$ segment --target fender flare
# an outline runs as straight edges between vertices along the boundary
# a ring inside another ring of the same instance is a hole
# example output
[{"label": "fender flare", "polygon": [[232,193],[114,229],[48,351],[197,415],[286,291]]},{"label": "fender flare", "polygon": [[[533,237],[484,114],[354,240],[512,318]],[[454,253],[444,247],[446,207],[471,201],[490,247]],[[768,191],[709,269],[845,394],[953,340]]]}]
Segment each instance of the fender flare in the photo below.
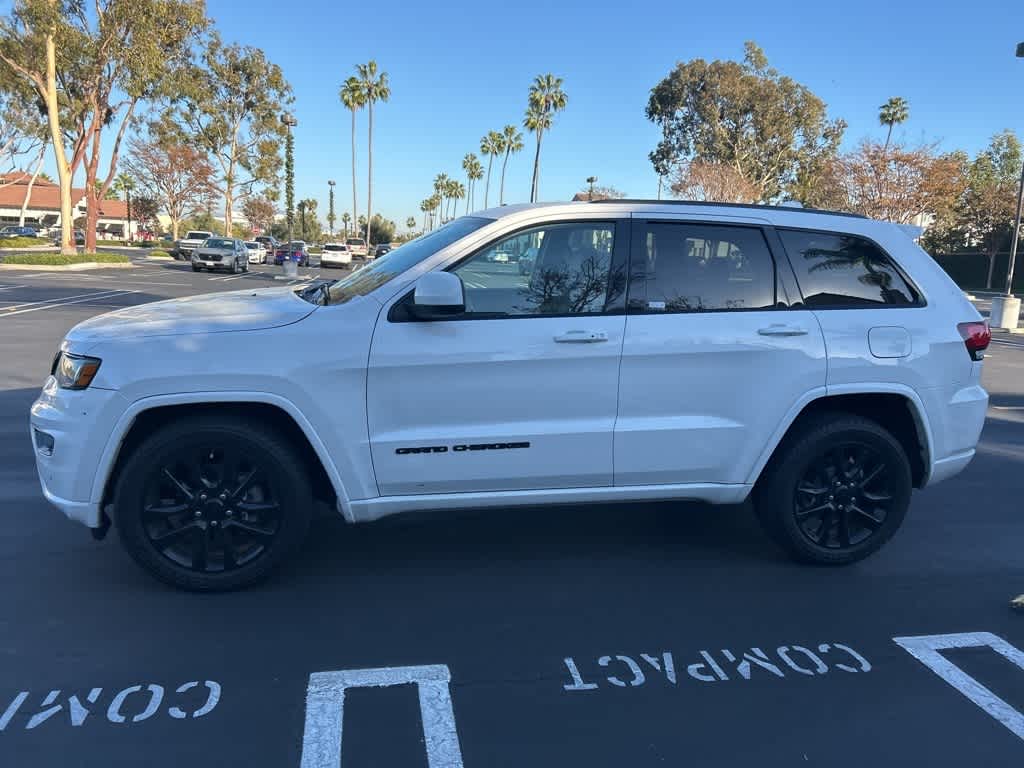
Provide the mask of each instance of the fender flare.
[{"label": "fender flare", "polygon": [[816,401],[839,395],[894,394],[905,397],[911,405],[911,415],[922,439],[925,451],[922,487],[927,484],[930,475],[934,453],[933,437],[923,401],[915,390],[909,386],[893,382],[867,382],[863,383],[823,386],[810,390],[797,400],[789,410],[751,470],[746,482],[752,487],[756,483],[768,462],[792,425],[807,406]]},{"label": "fender flare", "polygon": [[167,406],[220,403],[258,403],[278,407],[292,418],[309,443],[324,469],[337,497],[338,508],[347,521],[352,522],[351,504],[339,472],[324,444],[313,426],[301,411],[288,399],[272,393],[243,391],[199,392],[156,395],[132,401],[119,418],[111,431],[101,455],[91,489],[90,500],[93,504],[99,505],[124,440],[138,416],[144,412]]}]

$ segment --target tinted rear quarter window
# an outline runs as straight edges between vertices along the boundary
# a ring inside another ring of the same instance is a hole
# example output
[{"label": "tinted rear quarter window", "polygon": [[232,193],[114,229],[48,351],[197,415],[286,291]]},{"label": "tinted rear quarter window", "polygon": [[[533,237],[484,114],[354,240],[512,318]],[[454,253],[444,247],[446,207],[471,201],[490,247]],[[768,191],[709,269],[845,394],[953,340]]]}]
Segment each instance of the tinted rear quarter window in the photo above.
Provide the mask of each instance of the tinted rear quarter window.
[{"label": "tinted rear quarter window", "polygon": [[901,274],[890,257],[877,245],[868,239],[853,235],[824,232],[780,229],[778,233],[789,256],[806,305],[810,307],[913,306],[920,303],[920,296]]}]

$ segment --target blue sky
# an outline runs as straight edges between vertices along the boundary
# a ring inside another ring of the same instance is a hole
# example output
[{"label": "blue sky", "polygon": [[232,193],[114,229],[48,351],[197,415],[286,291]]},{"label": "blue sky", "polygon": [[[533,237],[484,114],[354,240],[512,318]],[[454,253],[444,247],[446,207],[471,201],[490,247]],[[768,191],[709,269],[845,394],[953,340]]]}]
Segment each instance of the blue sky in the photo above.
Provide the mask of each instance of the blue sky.
[{"label": "blue sky", "polygon": [[[338,100],[338,87],[356,63],[375,58],[391,77],[392,99],[375,110],[374,207],[402,225],[430,192],[432,176],[441,171],[462,178],[461,161],[487,130],[521,122],[529,83],[538,72],[563,76],[570,103],[544,140],[540,199],[568,199],[591,174],[635,197],[654,197],[658,183],[647,158],[659,135],[643,114],[649,91],[680,60],[742,57],[743,40],[753,39],[763,47],[771,65],[814,90],[828,105],[830,114],[848,120],[847,147],[866,135],[881,136],[876,110],[889,96],[901,95],[910,101],[910,119],[900,132],[908,141],[939,141],[944,149],[979,150],[994,132],[1011,127],[1024,135],[1024,59],[1014,59],[1014,46],[1024,38],[1024,3],[1014,0],[977,0],[967,3],[903,0],[858,3],[650,0],[638,4],[523,0],[515,3],[374,1],[357,3],[323,0],[208,0],[208,12],[226,39],[261,46],[282,67],[296,94],[296,197],[316,197],[326,212],[327,179],[337,180],[337,212],[351,208],[350,117]],[[526,134],[526,149],[510,161],[505,197],[512,202],[527,199],[534,143]],[[365,112],[360,114],[359,203],[366,210]]]}]

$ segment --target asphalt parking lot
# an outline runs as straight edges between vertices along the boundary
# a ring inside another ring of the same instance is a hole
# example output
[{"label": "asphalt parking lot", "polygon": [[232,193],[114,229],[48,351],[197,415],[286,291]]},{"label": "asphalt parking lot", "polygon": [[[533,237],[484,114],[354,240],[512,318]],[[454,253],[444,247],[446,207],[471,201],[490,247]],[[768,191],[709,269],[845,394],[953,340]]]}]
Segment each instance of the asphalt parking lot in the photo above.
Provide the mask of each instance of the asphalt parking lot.
[{"label": "asphalt parking lot", "polygon": [[[785,559],[760,531],[748,507],[721,508],[684,504],[593,506],[510,514],[465,512],[386,520],[359,528],[319,520],[301,561],[265,585],[236,594],[196,595],[176,592],[151,580],[123,555],[114,536],[99,543],[47,505],[40,493],[27,431],[27,413],[64,333],[77,322],[111,309],[164,298],[288,283],[274,278],[280,268],[255,266],[245,276],[194,274],[186,263],[139,260],[134,269],[62,273],[3,270],[0,274],[0,628],[0,766],[338,766],[406,766],[889,766],[1010,766],[1024,763],[1024,616],[1008,611],[1008,601],[1024,589],[1024,337],[998,336],[988,356],[984,379],[993,399],[977,457],[965,474],[916,494],[905,527],[879,555],[854,566],[835,570],[798,566]],[[300,282],[320,274],[314,267],[300,270]]]}]

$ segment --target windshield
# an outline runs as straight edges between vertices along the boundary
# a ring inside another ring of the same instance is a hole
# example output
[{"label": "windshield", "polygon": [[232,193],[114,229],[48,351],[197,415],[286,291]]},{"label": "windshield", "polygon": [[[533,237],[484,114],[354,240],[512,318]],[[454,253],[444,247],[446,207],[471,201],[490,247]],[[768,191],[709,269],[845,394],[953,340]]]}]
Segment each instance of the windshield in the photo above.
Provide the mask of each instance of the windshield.
[{"label": "windshield", "polygon": [[348,246],[336,244],[328,244],[324,246],[324,251],[346,251]]},{"label": "windshield", "polygon": [[209,248],[231,248],[233,244],[231,240],[220,238],[208,238],[204,244],[204,247]]},{"label": "windshield", "polygon": [[343,303],[355,297],[365,295],[380,286],[385,284],[430,256],[491,222],[492,219],[464,216],[404,244],[400,249],[395,249],[344,279],[335,282],[328,288],[328,304]]},{"label": "windshield", "polygon": [[210,237],[210,233],[206,232],[198,231],[191,231],[187,233],[186,239],[191,240],[204,240]]},{"label": "windshield", "polygon": [[261,247],[260,243],[256,242],[246,242],[245,244],[248,249],[257,249]]}]

